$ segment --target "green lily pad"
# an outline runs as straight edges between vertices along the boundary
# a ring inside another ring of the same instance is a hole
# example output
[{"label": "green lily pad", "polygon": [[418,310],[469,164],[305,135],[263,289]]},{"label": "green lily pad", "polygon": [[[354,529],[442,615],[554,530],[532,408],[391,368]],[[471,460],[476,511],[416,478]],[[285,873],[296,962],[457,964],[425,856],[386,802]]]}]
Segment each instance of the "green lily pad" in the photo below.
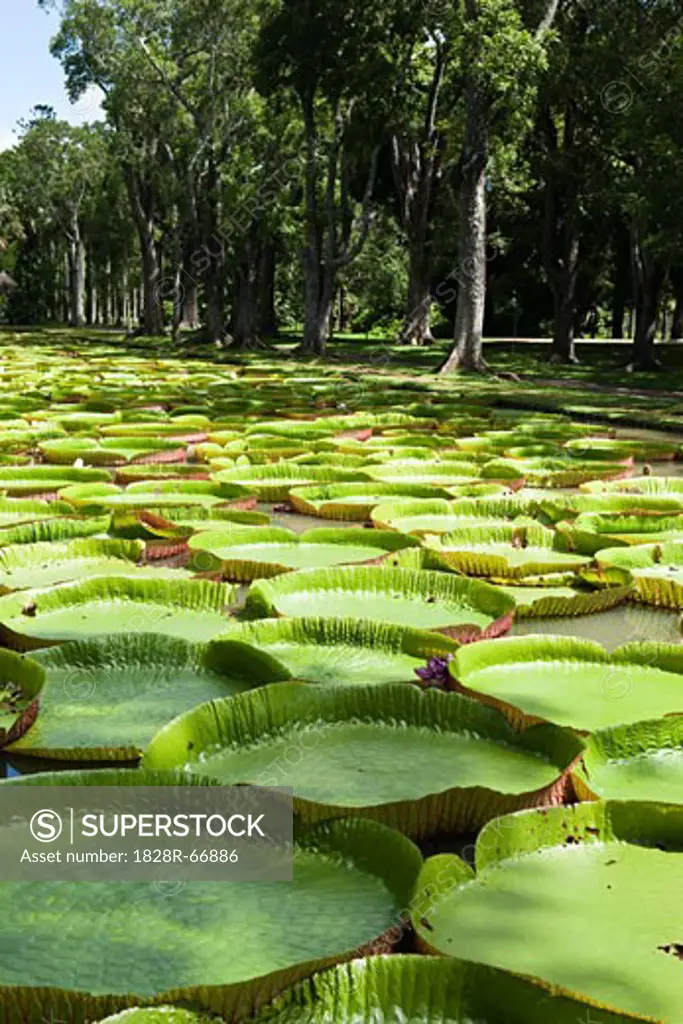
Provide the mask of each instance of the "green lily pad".
[{"label": "green lily pad", "polygon": [[534,585],[534,577],[514,581],[515,585],[496,580],[492,580],[502,591],[512,597],[516,604],[516,619],[574,617],[595,614],[613,609],[621,604],[631,596],[633,588],[629,581],[611,581],[601,587],[592,587],[586,584],[581,577],[570,574],[564,578],[559,574],[560,583],[548,583],[553,577],[546,577],[540,585]]},{"label": "green lily pad", "polygon": [[538,487],[559,488],[574,487],[588,481],[612,480],[629,475],[631,468],[620,463],[592,461],[581,462],[575,459],[532,458],[534,459],[499,459],[490,461],[482,471],[482,478],[504,479],[506,473],[523,477],[529,486]]},{"label": "green lily pad", "polygon": [[525,980],[478,964],[466,963],[453,958],[397,954],[356,960],[319,974],[298,984],[278,998],[255,1018],[259,1024],[354,1024],[371,1020],[377,1024],[396,1024],[402,1022],[433,1024],[585,1024],[627,1024],[635,1019],[589,1008],[586,1004],[536,986]]},{"label": "green lily pad", "polygon": [[146,539],[155,538],[174,540],[186,540],[195,533],[220,529],[222,531],[242,530],[246,527],[260,526],[269,526],[270,516],[265,513],[237,508],[227,508],[222,505],[213,505],[208,507],[199,506],[189,507],[166,507],[157,510],[135,509],[115,512],[113,518],[113,528],[115,532],[137,529]]},{"label": "green lily pad", "polygon": [[635,1019],[677,1024],[683,1004],[683,974],[678,954],[683,905],[679,881],[683,867],[683,808],[658,804],[606,802],[523,812],[488,824],[478,838],[476,848],[477,873],[453,855],[430,858],[423,871],[420,885],[426,897],[413,921],[425,950],[464,958],[534,980],[545,989],[580,1000],[600,1010],[634,1015]]},{"label": "green lily pad", "polygon": [[217,1018],[174,1007],[156,1007],[125,1010],[121,1013],[106,1018],[99,1024],[216,1024]]},{"label": "green lily pad", "polygon": [[673,460],[677,454],[679,446],[672,442],[667,442],[637,439],[619,439],[599,437],[583,437],[573,439],[565,443],[564,448],[571,454],[586,460],[594,459],[612,461],[631,457],[640,462],[664,461]]},{"label": "green lily pad", "polygon": [[683,804],[683,716],[598,731],[588,738],[582,761],[573,771],[574,787],[580,799],[587,800],[596,799],[648,801],[676,804]]},{"label": "green lily pad", "polygon": [[579,489],[588,494],[641,495],[679,500],[683,501],[683,478],[677,477],[666,477],[644,476],[642,477],[632,477],[621,480],[606,481],[597,479],[583,483]]},{"label": "green lily pad", "polygon": [[39,716],[32,728],[11,748],[13,752],[26,756],[68,761],[135,761],[144,750],[155,732],[178,715],[209,700],[233,696],[254,685],[258,678],[255,674],[250,681],[235,678],[228,664],[223,670],[215,657],[208,665],[205,645],[152,633],[109,635],[69,643],[34,653],[33,658],[45,671],[45,682],[41,695]]},{"label": "green lily pad", "polygon": [[634,595],[641,602],[659,607],[683,610],[683,543],[658,543],[626,548],[615,548],[607,547],[597,552],[596,559],[599,566],[619,568],[630,573],[635,588]]},{"label": "green lily pad", "polygon": [[[447,501],[410,501],[382,504],[373,510],[372,519],[376,526],[396,530],[400,532],[420,536],[447,533],[463,527],[488,526],[495,527],[520,518],[533,516],[536,511],[536,503],[522,498],[511,497],[496,499],[459,499]],[[529,518],[524,518],[523,522],[531,522]]]},{"label": "green lily pad", "polygon": [[504,631],[512,621],[498,623],[513,613],[514,602],[495,588],[483,582],[440,573],[399,568],[367,567],[346,567],[342,568],[304,570],[286,574],[272,581],[259,581],[250,586],[245,607],[254,616],[284,615],[289,616],[352,617],[428,629],[454,629],[462,634],[475,633],[499,626]]},{"label": "green lily pad", "polygon": [[68,503],[61,501],[54,501],[50,502],[39,500],[9,498],[0,500],[0,529],[32,522],[49,519],[72,514],[72,508]]},{"label": "green lily pad", "polygon": [[442,487],[475,481],[481,474],[481,467],[473,462],[429,462],[422,459],[416,461],[402,461],[388,462],[381,465],[367,467],[366,472],[371,479],[384,483],[422,485],[437,485]]},{"label": "green lily pad", "polygon": [[239,484],[252,492],[256,492],[262,500],[277,501],[286,499],[292,489],[308,485],[349,482],[368,481],[368,475],[364,471],[321,466],[310,466],[288,463],[280,463],[221,470],[212,476],[216,482]]},{"label": "green lily pad", "polygon": [[0,549],[15,545],[32,545],[38,543],[57,542],[103,534],[108,530],[111,516],[107,515],[58,517],[26,523],[0,529]]},{"label": "green lily pad", "polygon": [[82,464],[93,466],[113,466],[130,462],[159,461],[183,461],[185,456],[185,443],[159,438],[130,437],[117,439],[104,439],[67,437],[41,442],[38,447],[45,461],[54,464],[71,465],[79,458]]},{"label": "green lily pad", "polygon": [[276,620],[266,619],[234,626],[230,631],[210,642],[207,648],[207,662],[218,671],[233,673],[242,678],[258,678],[264,683],[292,679],[331,686],[415,682],[415,670],[422,667],[429,658],[454,653],[458,647],[457,641],[430,631],[352,618],[295,618]]},{"label": "green lily pad", "polygon": [[[187,490],[191,485],[187,482],[181,482],[170,492],[162,489],[162,484],[168,481],[160,481],[149,485],[148,489],[140,489],[140,484],[133,484],[124,490],[112,484],[79,485],[66,487],[60,492],[60,496],[78,509],[100,509],[113,511],[135,509],[156,509],[168,507],[210,506],[221,503],[224,499],[218,495],[218,488],[205,484],[206,489]],[[245,489],[243,493],[245,497],[249,494]]]},{"label": "green lily pad", "polygon": [[[196,708],[159,731],[144,754],[144,767],[154,770],[183,770],[208,776],[224,784],[280,785],[292,788],[296,813],[306,822],[357,815],[373,818],[416,838],[433,834],[472,830],[504,811],[562,801],[572,765],[584,747],[574,735],[553,727],[540,727],[516,734],[500,713],[459,696],[405,685],[367,686],[340,689],[279,682],[229,701],[217,701]],[[299,757],[285,757],[290,750],[300,752]]]},{"label": "green lily pad", "polygon": [[139,564],[144,548],[140,542],[108,539],[78,539],[67,542],[43,542],[0,547],[0,593],[31,588],[42,588],[69,581],[75,581],[96,576],[128,576],[138,578],[152,577],[161,578],[187,578],[183,570],[161,568]]},{"label": "green lily pad", "polygon": [[254,579],[273,577],[296,569],[315,568],[376,561],[394,551],[418,544],[415,540],[388,531],[366,530],[362,528],[332,529],[314,529],[298,535],[289,530],[272,527],[250,527],[246,530],[204,531],[189,539],[189,546],[192,553],[191,566],[197,572],[220,571],[225,578],[235,581],[248,582]]},{"label": "green lily pad", "polygon": [[592,555],[606,547],[612,546],[639,545],[654,542],[659,543],[683,541],[683,513],[674,515],[646,514],[640,512],[632,515],[616,513],[612,514],[582,513],[570,524],[558,524],[558,528],[579,551]]},{"label": "green lily pad", "polygon": [[568,570],[576,571],[589,564],[590,558],[571,552],[559,550],[557,534],[539,525],[526,525],[516,522],[501,526],[473,526],[435,537],[428,536],[424,542],[425,549],[440,567],[458,571],[474,576],[489,576],[516,578]]},{"label": "green lily pad", "polygon": [[[156,886],[142,883],[9,883],[0,887],[0,914],[4,923],[0,943],[0,1000],[7,1024],[25,1022],[27,1006],[38,1020],[43,1013],[68,1018],[70,1024],[84,1024],[127,1006],[181,1003],[228,1018],[240,1017],[301,978],[362,950],[394,925],[400,912],[408,906],[422,862],[418,849],[404,836],[375,822],[351,819],[326,823],[301,833],[294,847],[294,882],[253,884],[194,882],[168,896]],[[80,785],[118,784],[125,773],[79,772]],[[140,785],[151,784],[146,773],[130,773]]]},{"label": "green lily pad", "polygon": [[109,481],[109,474],[106,470],[67,468],[45,466],[7,467],[3,465],[0,469],[0,491],[11,497],[23,497],[45,493],[49,494],[71,485]]},{"label": "green lily pad", "polygon": [[195,641],[205,641],[226,629],[225,611],[234,599],[234,590],[222,584],[196,580],[111,578],[97,577],[78,583],[70,583],[50,588],[12,593],[0,598],[0,635],[5,645],[17,650],[29,650],[106,633],[159,633]]},{"label": "green lily pad", "polygon": [[324,486],[295,488],[290,492],[290,499],[295,509],[304,514],[330,519],[362,522],[369,519],[373,509],[391,498],[411,498],[436,499],[448,497],[447,492],[441,488],[421,485],[372,483],[332,484]]},{"label": "green lily pad", "polygon": [[598,643],[571,637],[531,635],[461,647],[450,666],[451,673],[465,692],[502,709],[514,725],[523,727],[534,722],[545,721],[588,732],[611,726],[683,713],[683,649],[677,645],[646,643],[627,644],[609,654]]},{"label": "green lily pad", "polygon": [[45,675],[40,665],[34,660],[23,657],[11,651],[0,649],[0,748],[19,739],[32,724],[38,712],[38,699],[43,687]]}]

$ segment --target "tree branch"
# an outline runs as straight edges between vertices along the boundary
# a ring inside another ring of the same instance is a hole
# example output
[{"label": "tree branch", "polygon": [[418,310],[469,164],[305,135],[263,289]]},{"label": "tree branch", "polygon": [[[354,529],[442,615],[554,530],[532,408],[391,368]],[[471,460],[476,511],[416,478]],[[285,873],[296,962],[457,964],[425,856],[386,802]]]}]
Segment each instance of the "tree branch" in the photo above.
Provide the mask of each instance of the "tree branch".
[{"label": "tree branch", "polygon": [[540,41],[552,27],[559,8],[559,0],[548,0],[545,12],[535,32],[535,40]]}]

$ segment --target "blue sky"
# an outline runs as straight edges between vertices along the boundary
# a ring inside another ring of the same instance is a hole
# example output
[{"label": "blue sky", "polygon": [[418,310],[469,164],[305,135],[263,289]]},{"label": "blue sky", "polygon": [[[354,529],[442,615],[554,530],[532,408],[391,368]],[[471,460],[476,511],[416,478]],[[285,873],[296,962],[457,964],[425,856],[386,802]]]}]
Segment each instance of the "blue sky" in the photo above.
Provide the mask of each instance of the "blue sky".
[{"label": "blue sky", "polygon": [[75,106],[70,104],[64,88],[64,77],[60,63],[49,53],[49,44],[58,27],[58,13],[47,13],[38,8],[37,0],[0,0],[0,150],[12,145],[15,140],[13,130],[18,119],[26,117],[32,108],[40,103],[54,106],[58,116],[74,123],[96,120],[99,115],[99,104],[96,94],[85,95]]}]

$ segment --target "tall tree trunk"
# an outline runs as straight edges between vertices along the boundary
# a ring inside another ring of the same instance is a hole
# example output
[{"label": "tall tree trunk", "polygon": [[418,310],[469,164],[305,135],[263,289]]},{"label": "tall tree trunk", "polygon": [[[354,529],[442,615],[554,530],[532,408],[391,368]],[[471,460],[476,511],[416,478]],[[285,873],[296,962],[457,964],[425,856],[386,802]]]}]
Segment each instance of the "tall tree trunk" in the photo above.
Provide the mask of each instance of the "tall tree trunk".
[{"label": "tall tree trunk", "polygon": [[246,257],[241,262],[236,275],[234,310],[232,333],[234,346],[244,349],[250,349],[257,343],[256,313],[257,309],[256,298],[256,281],[257,269],[252,260]]},{"label": "tall tree trunk", "polygon": [[648,250],[642,243],[636,230],[634,233],[632,248],[634,272],[636,317],[631,368],[637,370],[654,370],[660,365],[654,355],[660,295],[665,276],[662,265]]},{"label": "tall tree trunk", "polygon": [[627,307],[632,294],[632,275],[631,260],[628,233],[622,229],[618,229],[615,240],[615,252],[614,285],[612,299],[612,310],[611,333],[612,338],[621,339],[627,336],[625,332],[625,322]]},{"label": "tall tree trunk", "polygon": [[277,320],[275,308],[275,278],[277,258],[277,243],[271,236],[262,241],[261,247],[258,274],[257,322],[258,332],[261,337],[274,337],[277,333]]},{"label": "tall tree trunk", "polygon": [[85,252],[77,215],[74,213],[70,225],[68,235],[67,257],[68,261],[69,325],[73,327],[83,327],[85,322]]},{"label": "tall tree trunk", "polygon": [[188,245],[184,255],[182,272],[180,279],[179,295],[181,308],[180,327],[185,330],[196,331],[200,326],[198,282],[192,272],[191,259],[192,252],[196,250],[194,245]]},{"label": "tall tree trunk", "polygon": [[322,260],[322,236],[317,191],[318,170],[317,133],[313,95],[309,93],[302,97],[302,107],[306,132],[306,163],[304,179],[304,190],[306,233],[306,245],[302,252],[302,259],[304,279],[304,323],[302,351],[309,354],[323,354],[329,333],[329,313],[326,318],[322,303],[324,279],[326,275]]},{"label": "tall tree trunk", "polygon": [[675,301],[675,307],[671,326],[670,337],[671,341],[677,341],[683,338],[683,267],[672,267],[670,273],[670,278]]},{"label": "tall tree trunk", "polygon": [[140,241],[142,256],[142,280],[143,294],[142,325],[145,335],[161,335],[164,331],[164,315],[162,299],[159,290],[161,278],[161,271],[158,258],[158,253],[154,238],[153,221],[145,219],[144,223],[139,226]]},{"label": "tall tree trunk", "polygon": [[438,38],[435,43],[433,72],[427,96],[424,120],[420,136],[417,141],[394,135],[391,149],[393,177],[399,194],[401,222],[407,236],[409,249],[409,281],[407,314],[399,339],[407,344],[420,345],[433,341],[430,324],[431,300],[431,241],[434,208],[436,203],[442,170],[443,135],[437,127],[439,102],[446,64],[446,52]]},{"label": "tall tree trunk", "polygon": [[461,369],[484,372],[488,369],[482,353],[487,276],[487,215],[486,178],[489,150],[489,134],[484,100],[472,79],[468,79],[466,86],[467,112],[459,193],[458,285],[454,347],[441,369],[441,374],[449,374]]},{"label": "tall tree trunk", "polygon": [[335,274],[322,265],[313,266],[310,260],[304,267],[305,279],[305,317],[302,350],[308,353],[318,355],[324,354],[330,333],[331,317],[335,286]]},{"label": "tall tree trunk", "polygon": [[146,335],[162,335],[164,330],[164,317],[162,299],[159,291],[161,280],[161,271],[155,239],[154,201],[151,187],[144,187],[139,174],[135,168],[125,167],[125,179],[131,204],[133,219],[138,233],[141,255],[142,282],[143,296],[142,329]]},{"label": "tall tree trunk", "polygon": [[206,331],[209,340],[213,342],[222,341],[225,337],[224,284],[222,269],[213,263],[204,276],[204,293],[206,308]]},{"label": "tall tree trunk", "polygon": [[553,277],[552,285],[554,305],[554,332],[551,350],[551,360],[564,363],[577,363],[574,334],[576,311],[576,291],[579,263],[579,238],[567,224],[566,231],[564,256],[560,273]]},{"label": "tall tree trunk", "polygon": [[[353,213],[350,188],[350,165],[344,146],[352,106],[339,103],[335,114],[335,136],[328,148],[327,166],[324,178],[326,199],[324,213],[320,209],[317,195],[319,166],[317,134],[313,93],[308,93],[301,96],[306,135],[306,165],[304,179],[306,242],[302,252],[305,300],[304,335],[300,351],[307,354],[323,355],[330,332],[332,310],[338,274],[355,260],[364,247],[371,221],[371,201],[377,174],[380,145],[374,147],[369,165],[361,207],[361,216],[357,225]],[[352,240],[355,228],[357,237]]]},{"label": "tall tree trunk", "polygon": [[408,315],[401,331],[401,341],[416,346],[424,345],[433,341],[430,322],[431,298],[431,279],[430,260],[426,250],[424,240],[416,239],[409,249]]}]

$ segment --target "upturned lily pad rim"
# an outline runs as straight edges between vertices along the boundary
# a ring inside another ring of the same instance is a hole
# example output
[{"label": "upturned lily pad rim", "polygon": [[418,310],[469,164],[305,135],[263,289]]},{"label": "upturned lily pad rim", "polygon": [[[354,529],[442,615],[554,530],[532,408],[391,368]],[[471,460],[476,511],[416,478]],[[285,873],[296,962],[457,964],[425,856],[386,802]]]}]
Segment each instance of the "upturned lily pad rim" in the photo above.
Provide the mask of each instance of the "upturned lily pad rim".
[{"label": "upturned lily pad rim", "polygon": [[[451,1024],[504,1024],[500,1015],[504,1008],[506,1024],[587,1024],[587,1004],[577,1002],[538,984],[493,968],[442,955],[393,953],[354,960],[338,965],[301,982],[284,992],[254,1017],[254,1024],[325,1024],[333,1019],[338,1024],[359,1024],[371,1014],[382,1013],[385,1021],[418,1020],[416,1014],[439,1013]],[[602,1011],[599,1024],[628,1024],[637,1018],[609,1013]]]},{"label": "upturned lily pad rim", "polygon": [[[634,723],[598,730],[586,737],[586,747],[579,763],[574,766],[571,774],[580,800],[621,799],[603,791],[591,775],[593,766],[613,760],[623,763],[633,758],[666,749],[683,749],[683,715]],[[680,804],[683,804],[683,787],[682,783]]]},{"label": "upturned lily pad rim", "polygon": [[[643,802],[615,801],[595,801],[551,808],[525,810],[499,818],[483,827],[475,843],[475,869],[453,854],[440,854],[427,859],[418,882],[419,908],[411,913],[411,919],[418,937],[419,949],[430,954],[445,954],[437,947],[432,926],[426,927],[432,908],[447,895],[470,884],[507,861],[559,847],[566,849],[569,835],[573,846],[599,845],[611,842],[630,844],[657,850],[683,851],[683,806]],[[539,988],[577,1001],[580,1005],[623,1015],[625,1020],[657,1021],[653,1018],[599,1003],[582,993],[550,982],[542,977],[525,974],[525,979]]]},{"label": "upturned lily pad rim", "polygon": [[[549,720],[526,713],[523,708],[496,695],[486,693],[468,685],[468,675],[478,669],[535,661],[546,662],[550,665],[564,661],[579,661],[618,667],[631,665],[681,674],[681,714],[683,714],[683,645],[652,642],[629,642],[609,652],[599,643],[576,636],[540,634],[529,634],[512,637],[461,646],[449,665],[449,671],[460,691],[476,699],[481,699],[502,710],[523,728],[536,722]],[[578,731],[588,732],[577,727],[573,726]]]},{"label": "upturned lily pad rim", "polygon": [[[172,608],[209,611],[218,614],[225,614],[235,599],[235,589],[225,584],[193,579],[165,579],[100,576],[77,582],[68,582],[45,588],[13,592],[0,597],[0,637],[5,645],[14,650],[27,651],[67,641],[43,636],[38,632],[23,633],[8,624],[16,623],[25,608],[35,606],[38,612],[57,610],[69,606],[76,606],[98,601],[123,599],[132,603],[151,603]],[[34,613],[27,615],[27,621],[35,621]]]},{"label": "upturned lily pad rim", "polygon": [[471,600],[478,604],[482,612],[490,616],[494,622],[514,613],[515,601],[485,582],[433,571],[398,568],[353,566],[328,569],[313,569],[284,574],[271,581],[257,581],[250,586],[245,605],[246,616],[260,618],[281,616],[277,609],[277,597],[310,588],[313,593],[316,589],[329,590],[355,590],[385,593],[401,587],[407,596],[416,595],[426,596],[431,591],[449,600],[467,604]]},{"label": "upturned lily pad rim", "polygon": [[[38,713],[39,707],[39,698],[45,682],[45,673],[41,665],[35,660],[6,649],[0,649],[0,691],[8,684],[19,689],[18,705],[12,713],[4,710],[0,701],[0,749],[18,740],[29,729]],[[1,722],[4,716],[6,719],[4,728]]]},{"label": "upturned lily pad rim", "polygon": [[[235,624],[232,628],[209,641],[206,647],[205,664],[223,672],[227,663],[231,671],[254,676],[257,663],[259,677],[263,683],[290,681],[295,678],[275,652],[268,648],[283,642],[314,644],[319,647],[352,646],[367,647],[375,651],[383,649],[425,660],[432,656],[453,654],[460,646],[458,641],[432,631],[371,620],[352,618],[319,618],[313,617],[265,618]],[[307,682],[300,674],[296,676],[299,681]]]},{"label": "upturned lily pad rim", "polygon": [[[321,970],[359,955],[381,936],[367,935],[355,949],[343,949],[311,959],[291,963],[277,969],[236,982],[205,984],[174,988],[148,996],[136,995],[133,991],[91,994],[83,990],[7,985],[0,986],[0,1002],[11,1015],[9,1020],[20,1020],[28,1005],[39,1013],[68,1013],[70,1022],[81,1024],[125,1008],[181,1003],[231,1019],[241,1019],[256,1006],[264,1004],[299,980]],[[409,906],[423,862],[419,849],[405,836],[376,822],[358,818],[346,818],[296,830],[294,847],[310,853],[337,858],[348,868],[352,866],[360,873],[378,878],[394,900],[396,918],[387,920],[386,930],[395,926],[403,909]],[[89,785],[117,785],[116,777],[130,777],[124,784],[145,785],[149,777],[145,771],[89,772]],[[185,776],[178,776],[174,784],[191,784]],[[33,784],[17,780],[7,780],[1,784]],[[53,784],[61,785],[64,774],[60,772]],[[45,775],[34,785],[45,784],[47,779]],[[83,773],[72,773],[82,776],[78,784],[84,784]],[[168,785],[167,774],[165,780],[155,784]],[[110,782],[103,781],[105,774],[110,776]]]},{"label": "upturned lily pad rim", "polygon": [[[154,770],[187,770],[195,762],[211,777],[211,761],[203,761],[204,754],[226,748],[238,756],[241,747],[248,751],[288,735],[295,749],[308,750],[303,738],[320,727],[363,724],[389,730],[407,726],[480,738],[552,764],[557,773],[553,781],[532,790],[516,789],[499,790],[484,784],[461,786],[453,779],[421,795],[359,804],[302,797],[294,790],[294,808],[305,822],[360,816],[379,820],[414,838],[437,831],[476,826],[500,813],[527,804],[558,802],[571,771],[584,750],[584,744],[573,732],[550,725],[535,726],[523,733],[516,732],[501,713],[460,695],[402,684],[333,688],[294,682],[280,682],[250,690],[229,700],[216,700],[194,707],[158,731],[143,754],[142,767]],[[285,772],[279,783],[277,770],[270,776],[236,778],[232,784],[290,785]]]}]

